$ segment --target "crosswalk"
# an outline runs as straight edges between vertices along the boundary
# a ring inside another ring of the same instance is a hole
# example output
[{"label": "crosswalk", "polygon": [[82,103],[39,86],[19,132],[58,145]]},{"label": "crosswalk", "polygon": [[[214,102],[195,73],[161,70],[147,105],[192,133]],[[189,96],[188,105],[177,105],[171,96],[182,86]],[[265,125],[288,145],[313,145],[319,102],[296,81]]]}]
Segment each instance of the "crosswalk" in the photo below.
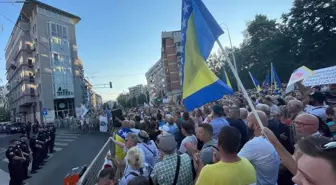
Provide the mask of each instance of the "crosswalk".
[{"label": "crosswalk", "polygon": [[[65,148],[72,142],[80,136],[80,134],[76,134],[70,133],[66,131],[57,131],[54,145],[54,149],[56,152],[51,154],[47,154],[50,156],[48,160],[51,160],[52,157],[63,150]],[[4,163],[0,165],[0,185],[7,185],[9,181],[9,176],[8,169],[4,167],[6,167],[9,161],[8,160],[4,155],[5,149],[4,150],[0,150],[0,156],[2,156],[2,161],[0,161],[0,163]],[[31,169],[31,166],[28,168]]]}]

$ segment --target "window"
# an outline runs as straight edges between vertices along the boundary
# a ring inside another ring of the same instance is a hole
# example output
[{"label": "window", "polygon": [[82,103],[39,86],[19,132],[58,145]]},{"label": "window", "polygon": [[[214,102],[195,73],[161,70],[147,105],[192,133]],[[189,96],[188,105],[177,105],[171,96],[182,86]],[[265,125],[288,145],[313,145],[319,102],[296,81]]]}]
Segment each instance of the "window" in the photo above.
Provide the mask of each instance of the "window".
[{"label": "window", "polygon": [[30,67],[33,66],[33,60],[32,59],[28,59],[28,64]]},{"label": "window", "polygon": [[58,37],[64,39],[68,39],[67,27],[66,26],[58,25],[60,24],[50,23],[51,25],[51,32],[52,36]]},{"label": "window", "polygon": [[34,24],[33,27],[33,34],[35,34],[36,30],[36,24]]},{"label": "window", "polygon": [[63,32],[62,38],[64,39],[68,39],[67,35],[67,31],[66,27],[63,27],[62,33]]},{"label": "window", "polygon": [[51,28],[52,36],[57,36],[56,25],[57,24],[51,24]]},{"label": "window", "polygon": [[58,54],[57,53],[53,53],[53,58],[55,61],[59,61],[60,58]]}]

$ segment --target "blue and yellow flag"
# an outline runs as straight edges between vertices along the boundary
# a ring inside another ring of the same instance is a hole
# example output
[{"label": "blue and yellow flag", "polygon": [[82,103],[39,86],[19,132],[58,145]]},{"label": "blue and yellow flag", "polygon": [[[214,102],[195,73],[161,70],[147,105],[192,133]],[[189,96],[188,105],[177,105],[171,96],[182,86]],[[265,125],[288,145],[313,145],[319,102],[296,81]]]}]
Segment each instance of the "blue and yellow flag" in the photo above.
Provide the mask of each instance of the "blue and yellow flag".
[{"label": "blue and yellow flag", "polygon": [[229,78],[228,77],[228,76],[225,70],[224,65],[222,68],[222,79],[224,83],[232,89],[231,83]]},{"label": "blue and yellow flag", "polygon": [[197,108],[207,103],[220,99],[226,94],[232,94],[233,90],[216,76],[208,67],[205,62],[207,59],[213,47],[214,43],[223,32],[223,31],[205,6],[201,0],[182,0],[182,17],[181,15],[182,23],[181,30],[182,34],[182,58],[181,62],[182,66],[181,68],[183,84],[183,103],[187,111],[191,111],[195,108]]},{"label": "blue and yellow flag", "polygon": [[258,92],[262,91],[261,90],[261,88],[258,81],[257,80],[251,73],[250,71],[249,74],[251,78],[251,80],[252,80],[254,85]]},{"label": "blue and yellow flag", "polygon": [[269,86],[270,84],[270,79],[269,70],[267,74],[267,75],[262,85],[263,85],[263,87]]},{"label": "blue and yellow flag", "polygon": [[[121,128],[116,134],[115,136],[115,140],[118,142],[125,143],[125,139],[128,133],[133,132],[130,129],[126,128]],[[123,160],[126,155],[126,153],[122,150],[124,149],[116,145],[115,148],[115,157],[119,160]]]},{"label": "blue and yellow flag", "polygon": [[274,83],[274,89],[280,89],[282,88],[282,84],[277,74],[273,65],[274,64],[271,64],[272,76],[272,81],[273,79],[272,83]]}]

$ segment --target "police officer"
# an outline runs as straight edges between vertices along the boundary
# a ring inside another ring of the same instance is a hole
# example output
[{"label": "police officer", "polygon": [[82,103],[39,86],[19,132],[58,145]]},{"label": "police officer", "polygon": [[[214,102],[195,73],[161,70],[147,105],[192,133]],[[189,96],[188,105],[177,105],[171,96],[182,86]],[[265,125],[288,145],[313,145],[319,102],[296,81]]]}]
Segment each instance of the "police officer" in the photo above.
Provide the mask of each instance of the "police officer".
[{"label": "police officer", "polygon": [[30,140],[30,147],[32,151],[32,155],[33,157],[31,173],[33,174],[37,172],[38,169],[40,169],[39,164],[40,166],[40,155],[42,147],[42,142],[38,140],[37,139],[36,135],[33,135]]},{"label": "police officer", "polygon": [[46,139],[44,129],[42,125],[38,128],[38,132],[37,139],[41,145],[42,148],[40,149],[38,157],[38,164],[40,165],[44,165],[45,163],[44,158],[45,160],[46,153],[45,155],[46,147],[46,142],[45,144]]},{"label": "police officer", "polygon": [[39,124],[38,123],[34,123],[32,127],[33,131],[33,134],[38,134],[39,128]]},{"label": "police officer", "polygon": [[7,150],[6,151],[6,157],[7,157],[9,161],[8,168],[10,176],[10,180],[9,185],[22,185],[24,178],[22,161],[25,161],[26,159],[23,155],[20,149],[17,145],[19,141],[14,139],[9,142],[9,146]]},{"label": "police officer", "polygon": [[27,143],[27,135],[23,134],[20,137],[20,143],[18,145],[21,150],[23,155],[26,159],[27,160],[23,161],[23,168],[24,180],[32,177],[30,176],[28,176],[28,169],[30,162],[31,151]]},{"label": "police officer", "polygon": [[54,153],[55,152],[54,147],[55,140],[56,134],[56,129],[53,123],[50,123],[49,126],[50,137],[49,150],[50,153]]}]

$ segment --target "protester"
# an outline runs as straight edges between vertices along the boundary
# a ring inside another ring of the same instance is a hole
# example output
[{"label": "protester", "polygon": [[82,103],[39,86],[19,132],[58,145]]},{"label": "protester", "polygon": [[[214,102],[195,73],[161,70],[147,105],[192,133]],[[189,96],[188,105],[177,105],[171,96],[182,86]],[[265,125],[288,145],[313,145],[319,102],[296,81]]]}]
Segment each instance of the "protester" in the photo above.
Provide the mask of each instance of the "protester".
[{"label": "protester", "polygon": [[[220,159],[217,163],[204,166],[201,161],[199,155],[195,155],[194,160],[196,169],[198,176],[196,183],[196,185],[204,185],[202,184],[211,185],[225,184],[244,185],[251,184],[256,182],[256,173],[253,166],[247,159],[238,157],[237,153],[240,146],[241,141],[241,135],[239,131],[235,128],[230,126],[224,126],[221,130],[218,136],[218,147],[220,154]],[[213,157],[217,160],[216,156]]]},{"label": "protester", "polygon": [[146,162],[152,167],[154,167],[155,164],[158,160],[159,156],[159,152],[157,147],[154,141],[152,140],[150,140],[150,138],[146,131],[142,130],[143,131],[140,131],[138,135],[139,141],[138,145],[144,152]]},{"label": "protester", "polygon": [[123,175],[119,181],[118,185],[127,185],[129,181],[131,181],[134,177],[141,176],[148,177],[150,173],[151,172],[147,170],[149,169],[148,167],[143,165],[144,163],[143,158],[143,152],[137,147],[132,147],[127,151],[126,160],[129,167],[128,168],[127,172],[123,174]]},{"label": "protester", "polygon": [[[262,128],[260,128],[259,124],[253,112],[248,115],[248,126],[253,132],[254,137],[244,145],[244,146],[238,154],[239,157],[243,157],[249,160],[255,168],[257,176],[257,185],[271,184],[274,185],[277,183],[278,172],[280,163],[280,160],[276,151],[272,144],[262,135]],[[259,117],[263,126],[267,127],[268,122],[268,118],[265,113],[261,111],[256,111]]]},{"label": "protester", "polygon": [[159,136],[159,149],[161,153],[161,161],[156,164],[151,174],[151,179],[154,184],[164,184],[189,185],[193,185],[193,174],[191,166],[191,159],[187,154],[183,154],[179,155],[176,153],[177,143],[173,135],[168,133],[164,133]]},{"label": "protester", "polygon": [[99,173],[97,181],[97,185],[114,185],[116,184],[115,175],[116,177],[116,172],[114,168],[105,168],[103,169],[99,172]]},{"label": "protester", "polygon": [[214,105],[212,109],[212,114],[213,118],[210,123],[213,127],[213,138],[216,139],[218,138],[218,135],[222,127],[229,126],[229,125],[228,121],[224,118],[224,112],[223,107],[222,107],[219,105]]},{"label": "protester", "polygon": [[192,153],[191,152],[187,152],[186,146],[184,146],[188,143],[191,143],[192,145],[197,146],[198,142],[196,136],[194,134],[194,124],[192,120],[187,121],[183,122],[181,126],[182,126],[181,131],[182,133],[185,137],[182,141],[178,151],[181,153],[186,153],[191,157],[192,157]]}]

